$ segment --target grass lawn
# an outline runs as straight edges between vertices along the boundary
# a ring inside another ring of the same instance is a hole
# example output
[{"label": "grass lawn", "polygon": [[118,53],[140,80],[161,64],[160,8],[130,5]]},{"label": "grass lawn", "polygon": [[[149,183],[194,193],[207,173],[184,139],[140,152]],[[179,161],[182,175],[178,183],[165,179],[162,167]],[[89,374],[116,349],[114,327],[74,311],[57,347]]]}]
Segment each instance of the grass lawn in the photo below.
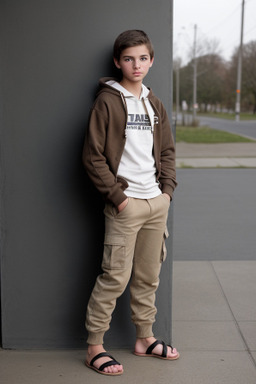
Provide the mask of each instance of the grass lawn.
[{"label": "grass lawn", "polygon": [[[205,113],[197,112],[198,116],[202,116],[209,117],[219,118],[231,120],[235,120],[236,118],[236,117],[235,113]],[[240,113],[240,120],[256,120],[256,114],[248,113]]]},{"label": "grass lawn", "polygon": [[199,143],[228,143],[245,142],[243,143],[250,142],[256,142],[256,141],[231,133],[213,129],[205,126],[196,127],[186,126],[176,126],[176,142]]}]

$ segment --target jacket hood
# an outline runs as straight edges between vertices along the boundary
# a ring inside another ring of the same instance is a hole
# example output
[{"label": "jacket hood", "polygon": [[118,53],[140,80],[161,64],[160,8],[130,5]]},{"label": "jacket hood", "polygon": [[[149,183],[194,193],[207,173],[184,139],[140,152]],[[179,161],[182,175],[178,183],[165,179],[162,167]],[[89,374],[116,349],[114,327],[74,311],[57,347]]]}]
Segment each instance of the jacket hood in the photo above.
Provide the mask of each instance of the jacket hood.
[{"label": "jacket hood", "polygon": [[[97,93],[97,96],[102,93],[105,92],[110,93],[117,96],[120,96],[120,91],[119,91],[111,86],[112,85],[107,84],[108,81],[114,81],[119,82],[119,80],[115,78],[111,77],[104,77],[99,80],[99,89]],[[149,90],[149,94],[146,96],[150,99],[153,95],[152,89],[148,88]]]}]

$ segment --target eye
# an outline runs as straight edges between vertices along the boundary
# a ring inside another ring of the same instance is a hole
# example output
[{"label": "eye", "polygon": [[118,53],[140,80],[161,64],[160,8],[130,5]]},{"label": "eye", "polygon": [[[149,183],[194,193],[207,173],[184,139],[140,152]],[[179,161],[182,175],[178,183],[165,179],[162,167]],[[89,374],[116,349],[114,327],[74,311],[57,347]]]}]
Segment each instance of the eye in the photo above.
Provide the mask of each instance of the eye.
[{"label": "eye", "polygon": [[125,58],[124,61],[127,62],[132,61],[132,59],[130,58]]},{"label": "eye", "polygon": [[143,57],[142,56],[141,61],[147,61],[148,59],[148,57]]}]

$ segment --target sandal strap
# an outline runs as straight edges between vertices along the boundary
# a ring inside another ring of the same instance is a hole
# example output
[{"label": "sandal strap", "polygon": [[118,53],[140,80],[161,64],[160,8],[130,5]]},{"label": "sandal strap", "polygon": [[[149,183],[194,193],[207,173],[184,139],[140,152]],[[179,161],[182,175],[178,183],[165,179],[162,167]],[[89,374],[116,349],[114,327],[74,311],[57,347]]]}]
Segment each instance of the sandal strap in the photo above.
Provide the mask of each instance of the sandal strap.
[{"label": "sandal strap", "polygon": [[93,367],[95,365],[93,365],[95,361],[102,357],[109,357],[111,360],[107,362],[102,364],[98,369],[101,371],[103,371],[105,367],[107,367],[113,365],[120,365],[120,363],[115,360],[109,353],[105,352],[102,352],[97,355],[91,360],[90,365],[91,366]]},{"label": "sandal strap", "polygon": [[103,369],[109,366],[115,365],[119,365],[121,364],[116,361],[116,360],[112,360],[110,361],[105,363],[100,366],[99,369],[101,371],[105,370]]},{"label": "sandal strap", "polygon": [[167,345],[163,342],[162,341],[163,348],[162,357],[166,358],[167,356],[167,347],[170,347],[171,349],[172,354],[173,352],[173,347],[171,345]]},{"label": "sandal strap", "polygon": [[[157,340],[149,346],[146,352],[146,354],[152,354],[153,349],[158,345],[161,344],[163,348],[161,356],[165,358],[167,357],[167,346],[165,342],[158,340]],[[167,345],[172,349],[173,351],[173,347],[171,345]]]},{"label": "sandal strap", "polygon": [[167,347],[165,343],[163,341],[162,344],[163,346],[162,357],[166,358],[167,356]]},{"label": "sandal strap", "polygon": [[150,345],[146,351],[146,354],[151,354],[153,350],[156,346],[160,344],[163,345],[163,342],[158,340],[155,341],[155,342]]}]

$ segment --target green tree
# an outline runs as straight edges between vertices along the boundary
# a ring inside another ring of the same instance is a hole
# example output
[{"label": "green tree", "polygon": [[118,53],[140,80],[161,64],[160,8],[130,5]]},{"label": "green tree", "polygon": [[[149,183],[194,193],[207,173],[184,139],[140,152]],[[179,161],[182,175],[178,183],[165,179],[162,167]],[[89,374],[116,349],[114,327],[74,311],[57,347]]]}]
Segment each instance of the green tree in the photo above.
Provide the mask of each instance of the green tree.
[{"label": "green tree", "polygon": [[[253,106],[253,113],[256,114],[256,41],[252,41],[245,45],[243,49],[243,59],[242,82],[242,90],[245,96],[245,105],[248,105],[248,107]],[[242,93],[241,98],[243,98],[243,93]]]},{"label": "green tree", "polygon": [[209,54],[204,56],[203,56],[198,59],[198,66],[197,95],[197,99],[199,104],[203,104],[206,108],[207,104],[214,105],[223,103],[223,84],[226,74],[226,66],[221,56],[214,54]]},{"label": "green tree", "polygon": [[[249,111],[253,111],[253,113],[256,113],[256,68],[255,64],[256,60],[256,41],[251,41],[243,46],[242,63],[242,73],[241,96],[241,110],[245,112]],[[232,56],[230,61],[225,83],[226,92],[225,97],[225,102],[230,105],[232,104],[234,109],[236,94],[237,78],[238,56],[238,48],[236,48]]]},{"label": "green tree", "polygon": [[[207,106],[207,104],[219,104],[223,102],[224,95],[223,90],[223,83],[227,72],[226,64],[220,55],[216,54],[208,54],[197,58],[197,104]],[[193,59],[188,64],[180,69],[180,100],[186,100],[189,106],[192,104],[193,96]],[[174,85],[176,80],[176,73],[174,73]],[[174,101],[175,99],[176,91],[174,88]]]},{"label": "green tree", "polygon": [[[231,58],[228,62],[223,59],[219,53],[211,53],[197,57],[197,101],[199,105],[206,107],[208,104],[213,105],[219,105],[231,110],[235,110],[237,79],[238,55],[238,48],[236,48]],[[241,103],[241,111],[247,112],[251,111],[256,114],[256,40],[243,45],[242,68]],[[179,79],[180,101],[185,100],[189,106],[192,106],[193,98],[193,59],[186,65],[179,69]],[[174,100],[176,100],[176,86],[174,86]],[[176,84],[176,74],[174,71],[174,84]]]}]

